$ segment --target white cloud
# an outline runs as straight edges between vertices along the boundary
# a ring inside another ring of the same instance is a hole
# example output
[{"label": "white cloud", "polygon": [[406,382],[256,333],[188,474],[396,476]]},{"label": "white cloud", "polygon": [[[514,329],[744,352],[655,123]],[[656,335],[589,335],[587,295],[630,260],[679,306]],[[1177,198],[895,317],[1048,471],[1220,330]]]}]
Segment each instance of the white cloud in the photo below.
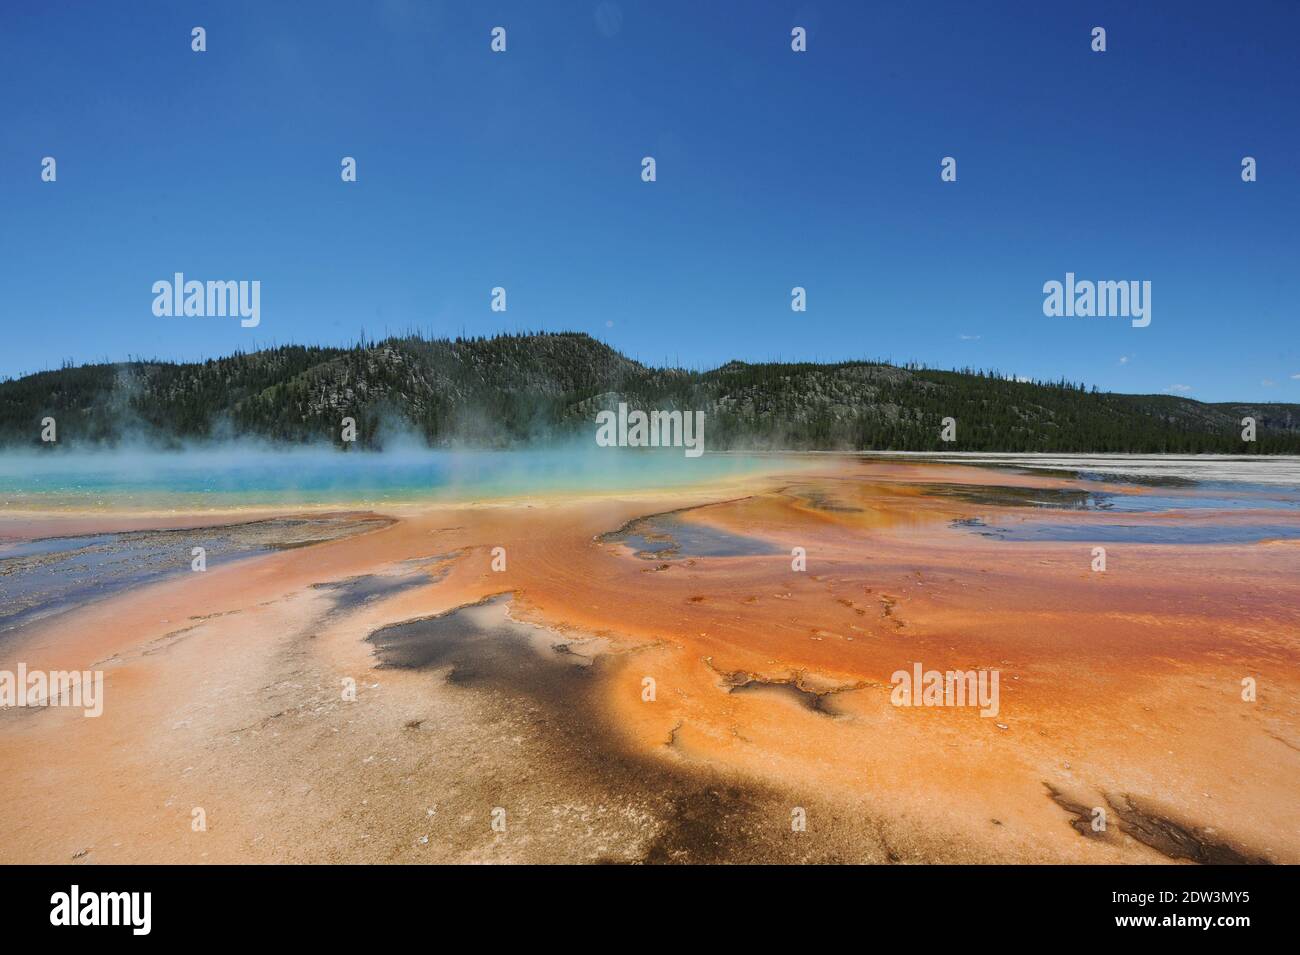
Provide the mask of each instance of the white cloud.
[{"label": "white cloud", "polygon": [[981,335],[977,335],[961,334],[958,338],[963,341],[979,341],[982,337]]},{"label": "white cloud", "polygon": [[1165,389],[1167,392],[1181,394],[1189,393],[1193,390],[1191,386],[1184,384],[1174,384]]}]

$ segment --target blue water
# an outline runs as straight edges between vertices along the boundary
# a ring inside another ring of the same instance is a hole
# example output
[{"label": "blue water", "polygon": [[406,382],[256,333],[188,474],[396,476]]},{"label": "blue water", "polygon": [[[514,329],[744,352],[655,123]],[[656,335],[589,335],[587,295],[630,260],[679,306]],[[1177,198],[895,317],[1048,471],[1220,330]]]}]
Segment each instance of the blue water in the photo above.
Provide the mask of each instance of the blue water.
[{"label": "blue water", "polygon": [[784,553],[783,549],[764,540],[730,533],[708,525],[686,521],[673,514],[662,514],[638,520],[622,530],[601,536],[604,541],[624,543],[645,559],[658,559],[684,557],[714,557],[757,556]]},{"label": "blue water", "polygon": [[0,452],[0,508],[62,506],[219,507],[246,504],[364,503],[439,498],[472,499],[554,491],[611,491],[684,485],[749,473],[775,465],[772,457],[709,454],[687,459],[680,449],[584,448],[493,452],[413,450],[372,453],[314,449],[283,451],[232,448],[178,452]]},{"label": "blue water", "polygon": [[[46,538],[38,540],[0,544],[0,636],[32,620],[135,587],[194,571],[194,547],[203,547],[207,569],[281,549],[302,546],[384,526],[383,519],[349,520],[323,516],[314,518],[274,519],[211,527]],[[352,596],[359,590],[383,589],[389,578],[369,587],[359,581],[347,590]]]},{"label": "blue water", "polygon": [[[232,559],[266,553],[269,549],[231,540],[221,528],[181,532],[131,533],[41,539],[0,548],[0,635],[32,620],[83,603],[191,570],[192,548],[201,545],[214,566]],[[9,562],[28,557],[46,558],[34,566],[15,572]]]},{"label": "blue water", "polygon": [[22,557],[36,556],[102,545],[110,543],[121,535],[96,535],[92,536],[46,538],[37,540],[0,543],[0,561]]},{"label": "blue water", "polygon": [[1094,491],[1072,488],[1042,488],[996,485],[918,484],[930,494],[960,499],[974,504],[1065,511],[1103,511],[1119,513],[1151,513],[1194,510],[1257,510],[1266,509],[1289,510],[1300,509],[1300,490],[1274,485],[1251,485],[1249,490],[1223,482],[1215,482],[1214,494],[1202,494],[1202,484],[1185,493],[1138,493],[1141,489],[1135,487],[1128,492]]},{"label": "blue water", "polygon": [[[1270,493],[1256,493],[1238,497],[1187,495],[1125,494],[1095,493],[1090,496],[1096,500],[1091,509],[1130,513],[1187,510],[1240,510],[1273,508],[1284,509],[1300,508],[1300,498],[1281,494],[1275,489],[1269,489]],[[1221,486],[1218,490],[1232,490]]]},{"label": "blue water", "polygon": [[[1115,469],[1087,473],[1125,491],[1098,491],[1075,488],[1032,488],[992,485],[935,485],[931,492],[984,507],[981,516],[969,516],[950,522],[955,529],[1009,542],[1079,542],[1151,544],[1240,544],[1279,539],[1300,539],[1300,474],[1293,459],[1277,462],[1253,460],[1243,462],[1219,458],[1207,465],[1182,459],[1147,460],[1146,473],[1137,476],[1141,484],[1129,483]],[[1043,519],[1005,519],[996,512],[1003,507],[1032,508],[1045,512]],[[1124,524],[1101,520],[1083,512],[1124,514]],[[1195,519],[1151,520],[1156,515],[1195,515]],[[1213,477],[1199,481],[1192,476],[1201,467]],[[1151,486],[1172,485],[1156,493],[1145,493]],[[1055,465],[1069,463],[1063,459],[1050,462]]]},{"label": "blue water", "polygon": [[1065,542],[1153,544],[1239,544],[1281,539],[1300,539],[1300,523],[1216,524],[1193,523],[1131,524],[1028,522],[1013,524],[987,524],[965,519],[958,526],[998,540],[1021,542]]}]

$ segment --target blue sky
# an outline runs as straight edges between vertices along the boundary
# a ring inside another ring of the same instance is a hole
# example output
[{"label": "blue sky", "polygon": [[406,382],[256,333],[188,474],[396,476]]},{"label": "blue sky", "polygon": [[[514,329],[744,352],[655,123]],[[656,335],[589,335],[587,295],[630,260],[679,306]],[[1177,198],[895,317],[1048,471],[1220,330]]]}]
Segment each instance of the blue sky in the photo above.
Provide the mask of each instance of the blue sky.
[{"label": "blue sky", "polygon": [[[195,359],[284,342],[341,343],[417,328],[439,336],[529,329],[584,330],[641,361],[707,367],[729,360],[880,358],[1074,380],[1124,392],[1180,392],[1205,400],[1300,400],[1300,43],[1300,2],[1087,2],[546,2],[206,3],[54,4],[7,0],[0,15],[0,375],[19,375],[62,363],[141,356]],[[195,278],[261,281],[261,326],[247,330],[230,318],[155,318],[151,284],[178,271]],[[1126,319],[1044,317],[1042,284],[1070,271],[1082,278],[1152,281],[1152,325],[1134,329]],[[958,182],[940,182],[941,157],[957,157]],[[790,29],[808,28],[808,53],[790,51]],[[340,181],[341,157],[357,157],[358,182]],[[56,157],[58,182],[40,182],[41,157]],[[790,311],[790,288],[807,288],[808,312]],[[508,312],[489,310],[492,287],[507,288]],[[490,52],[490,29],[507,28],[507,52]],[[206,27],[208,52],[191,52],[190,29]],[[1092,27],[1107,28],[1107,53],[1090,51]],[[1258,182],[1241,182],[1240,160],[1257,158]],[[641,182],[642,156],[656,157],[658,181]]]}]

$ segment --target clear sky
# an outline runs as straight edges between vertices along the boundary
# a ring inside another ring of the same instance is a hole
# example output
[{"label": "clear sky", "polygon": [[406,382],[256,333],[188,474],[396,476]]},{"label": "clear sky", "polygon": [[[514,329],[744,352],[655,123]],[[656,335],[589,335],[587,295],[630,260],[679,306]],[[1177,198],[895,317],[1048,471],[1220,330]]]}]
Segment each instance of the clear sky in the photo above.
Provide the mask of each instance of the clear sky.
[{"label": "clear sky", "polygon": [[[130,355],[194,360],[276,343],[340,343],[418,328],[435,336],[535,329],[586,331],[641,361],[706,368],[729,360],[882,358],[1088,382],[1115,391],[1184,393],[1204,400],[1300,400],[1300,1],[1149,2],[678,2],[667,0],[343,3],[195,2],[65,3],[6,0],[0,8],[0,376]],[[235,318],[155,318],[151,284],[180,270],[189,278],[261,281],[261,326],[245,330]],[[1043,315],[1043,284],[1070,271],[1082,278],[1152,282],[1151,323]],[[941,157],[957,158],[957,182],[940,182]],[[357,158],[358,182],[341,182],[341,157]],[[1241,157],[1257,158],[1258,182],[1241,182]],[[807,27],[808,52],[791,52],[793,26]],[[791,312],[790,289],[807,288],[808,311]],[[506,27],[507,52],[489,50],[492,27]],[[207,52],[191,51],[191,27],[207,28]],[[508,311],[490,310],[492,287],[506,287]],[[42,157],[56,157],[57,182],[41,182]],[[1107,29],[1107,52],[1090,50],[1093,26]],[[640,180],[644,155],[656,157],[657,182]]]}]

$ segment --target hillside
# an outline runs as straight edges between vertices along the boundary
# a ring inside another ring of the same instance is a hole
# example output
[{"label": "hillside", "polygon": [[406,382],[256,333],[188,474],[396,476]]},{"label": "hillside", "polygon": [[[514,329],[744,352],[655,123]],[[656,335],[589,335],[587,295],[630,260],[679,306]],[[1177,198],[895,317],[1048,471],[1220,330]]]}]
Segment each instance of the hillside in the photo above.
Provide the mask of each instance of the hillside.
[{"label": "hillside", "polygon": [[[710,450],[750,448],[1085,452],[1300,453],[1300,404],[1208,404],[1174,396],[1103,394],[1072,383],[1022,382],[985,372],[940,371],[870,362],[755,364],[733,362],[706,372],[647,367],[582,333],[559,333],[432,341],[408,336],[343,348],[287,346],[196,363],[135,362],[62,368],[0,383],[0,446],[38,446],[41,418],[56,418],[60,445],[81,447],[141,440],[171,446],[185,442],[253,437],[285,442],[338,441],[342,417],[357,419],[360,446],[374,448],[411,436],[431,444],[501,447],[594,433],[594,413],[624,400],[634,407],[706,411],[706,447]],[[1241,419],[1249,414],[1258,421],[1258,440],[1251,446],[1240,441]],[[939,442],[940,420],[949,415],[959,422],[956,443]]]}]

